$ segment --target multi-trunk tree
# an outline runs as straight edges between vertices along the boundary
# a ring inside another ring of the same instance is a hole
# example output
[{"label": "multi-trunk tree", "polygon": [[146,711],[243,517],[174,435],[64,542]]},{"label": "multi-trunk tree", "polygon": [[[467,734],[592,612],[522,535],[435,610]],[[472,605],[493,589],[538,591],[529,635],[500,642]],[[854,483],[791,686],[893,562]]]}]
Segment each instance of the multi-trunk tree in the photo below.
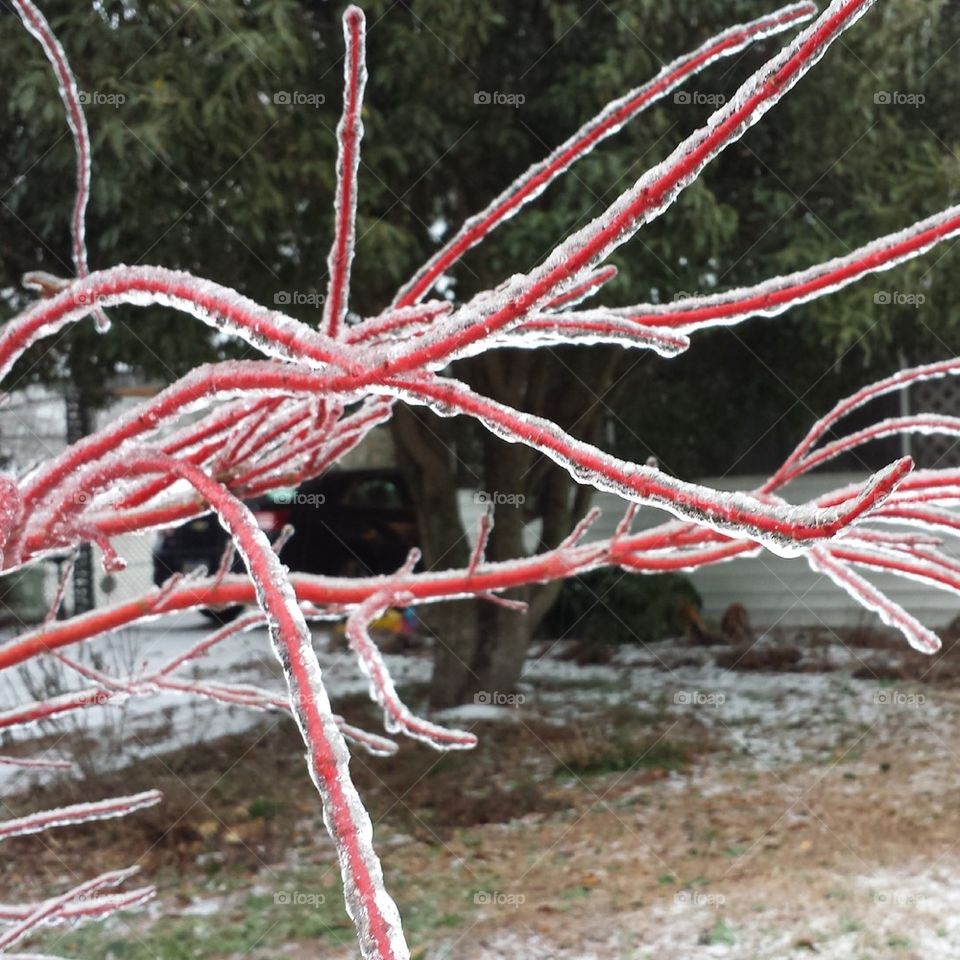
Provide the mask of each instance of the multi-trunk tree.
[{"label": "multi-trunk tree", "polygon": [[[97,166],[88,213],[92,264],[155,262],[201,273],[309,322],[323,296],[336,146],[336,4],[212,2],[184,17],[177,6],[104,4],[94,11],[53,0],[44,11],[65,38],[83,89]],[[660,59],[700,46],[717,26],[764,12],[759,3],[616,1],[587,9],[572,3],[516,5],[426,0],[415,7],[375,0],[370,84],[363,112],[367,131],[351,311],[368,316],[389,300],[407,272],[438,248],[437,229],[450,231],[581,124],[600,104],[656,72]],[[611,256],[619,271],[604,300],[624,305],[734,286],[835,255],[949,201],[955,179],[956,72],[949,54],[957,15],[941,0],[875,10],[870,31],[855,31],[795,96],[711,165],[639,242]],[[665,471],[687,477],[727,471],[775,421],[776,438],[750,470],[772,464],[811,419],[845,390],[839,377],[821,377],[828,358],[844,350],[843,377],[863,384],[889,370],[906,340],[908,363],[936,357],[960,304],[954,254],[944,249],[931,287],[927,259],[897,270],[896,288],[924,291],[925,307],[874,307],[875,282],[852,286],[829,302],[795,309],[790,323],[706,332],[675,365],[618,348],[510,350],[453,363],[454,375],[487,395],[548,417],[576,436],[639,463],[654,453]],[[517,556],[523,523],[542,521],[542,548],[559,543],[585,509],[590,493],[537,451],[518,450],[462,419],[441,422],[400,402],[390,426],[421,501],[422,544],[428,568],[467,561],[467,539],[451,493],[457,482],[503,494],[489,556]],[[444,293],[460,305],[513,269],[527,269],[570,226],[587,222],[711,111],[775,46],[769,37],[718,61],[702,77],[646,107],[643,118],[603,144],[449,271]],[[9,143],[0,160],[3,294],[13,312],[26,303],[18,278],[33,268],[64,270],[70,259],[71,157],[50,78],[23,30],[0,30],[0,137]],[[8,386],[36,377],[71,382],[81,399],[97,404],[118,369],[168,383],[197,363],[244,355],[245,347],[192,326],[188,317],[118,306],[110,338],[81,323],[35,346],[11,374]],[[478,686],[513,684],[528,636],[557,588],[547,585],[523,591],[531,607],[525,618],[471,602],[426,616],[439,640],[434,703],[467,699]],[[743,356],[771,369],[765,381],[735,376]],[[921,105],[875,102],[880,92],[922,95]],[[709,429],[699,413],[704,405],[714,412]]]},{"label": "multi-trunk tree", "polygon": [[[937,636],[878,590],[860,571],[888,571],[960,593],[960,566],[939,548],[942,536],[956,534],[960,470],[919,470],[905,457],[859,483],[795,506],[781,492],[792,479],[876,438],[916,431],[960,434],[960,418],[917,413],[842,433],[846,414],[917,379],[958,375],[960,359],[907,369],[857,392],[819,420],[761,489],[725,494],[616,457],[546,417],[503,401],[448,374],[449,364],[517,348],[534,357],[542,348],[611,346],[674,357],[704,328],[771,316],[914,258],[960,233],[960,208],[950,206],[831,260],[743,287],[661,303],[594,306],[615,275],[608,258],[673,204],[709,164],[764,116],[874,4],[869,0],[835,0],[818,17],[812,3],[797,3],[731,29],[665,67],[652,81],[613,102],[452,235],[380,311],[350,323],[365,67],[365,18],[356,6],[345,12],[344,106],[337,134],[334,228],[320,325],[309,325],[195,274],[154,265],[88,270],[84,226],[91,168],[82,99],[62,49],[33,0],[13,0],[18,13],[54,68],[78,154],[71,275],[31,271],[24,280],[40,297],[0,327],[0,377],[6,377],[30,347],[91,316],[107,338],[111,311],[119,305],[158,306],[193,317],[266,357],[201,365],[137,408],[23,475],[0,476],[0,570],[9,571],[92,541],[110,570],[124,565],[111,542],[118,534],[163,527],[212,510],[227,531],[248,573],[231,575],[231,556],[211,575],[176,578],[136,600],[44,625],[0,646],[0,670],[40,656],[57,657],[88,685],[56,699],[10,705],[0,715],[0,728],[9,729],[123,698],[172,691],[260,709],[288,710],[296,722],[338,854],[346,902],[364,956],[380,960],[409,957],[397,908],[385,888],[369,818],[350,778],[347,739],[382,755],[396,749],[393,740],[350,727],[332,711],[308,621],[341,619],[390,733],[407,735],[439,749],[470,749],[476,738],[417,715],[402,701],[367,627],[387,607],[473,598],[492,608],[519,607],[511,592],[610,565],[635,574],[688,569],[767,551],[804,560],[927,653],[939,648]],[[355,447],[375,424],[389,422],[398,402],[441,419],[465,416],[518,451],[533,450],[581,485],[616,493],[625,501],[625,516],[611,539],[584,543],[591,512],[548,549],[530,557],[490,558],[494,518],[485,514],[472,553],[451,569],[417,573],[418,551],[390,576],[344,579],[289,574],[243,500],[317,474]],[[750,76],[704,124],[589,221],[561,240],[534,265],[457,304],[431,294],[444,272],[606,137],[723,55],[809,21],[793,40]],[[146,675],[112,676],[77,661],[66,648],[135,621],[193,607],[239,603],[259,608]],[[285,695],[225,681],[195,682],[176,675],[180,667],[255,624],[265,624],[288,685]],[[100,892],[127,879],[127,871],[106,873],[45,901],[18,905],[0,936],[0,955],[14,956],[22,940],[64,916],[101,916],[149,896],[148,888],[117,895]],[[160,799],[148,792],[51,811],[0,824],[0,837],[134,812]],[[661,507],[674,519],[638,534],[630,529],[637,506]]]}]

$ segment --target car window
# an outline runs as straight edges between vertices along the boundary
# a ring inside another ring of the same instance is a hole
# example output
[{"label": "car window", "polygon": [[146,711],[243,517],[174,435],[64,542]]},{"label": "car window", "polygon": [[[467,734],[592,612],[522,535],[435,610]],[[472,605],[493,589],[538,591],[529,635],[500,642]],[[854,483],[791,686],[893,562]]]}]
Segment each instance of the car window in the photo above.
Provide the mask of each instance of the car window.
[{"label": "car window", "polygon": [[389,478],[375,477],[362,479],[351,485],[346,492],[343,502],[348,506],[378,509],[402,509],[405,505],[405,501],[397,483]]}]

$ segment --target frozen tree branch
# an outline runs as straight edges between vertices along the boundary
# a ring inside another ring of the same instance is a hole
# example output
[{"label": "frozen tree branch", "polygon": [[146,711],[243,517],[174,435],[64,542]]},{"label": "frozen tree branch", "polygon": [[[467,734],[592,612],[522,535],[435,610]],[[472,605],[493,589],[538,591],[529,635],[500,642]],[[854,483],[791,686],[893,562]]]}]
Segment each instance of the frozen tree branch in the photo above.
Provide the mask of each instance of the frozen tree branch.
[{"label": "frozen tree branch", "polygon": [[[760,490],[724,493],[666,475],[654,464],[630,464],[569,435],[556,424],[484,396],[445,373],[451,361],[502,348],[605,343],[675,356],[701,328],[774,315],[922,254],[960,232],[960,207],[950,208],[836,259],[752,286],[659,305],[579,308],[616,278],[607,257],[671,205],[713,159],[762,118],[872,5],[872,0],[837,0],[753,76],[704,124],[590,223],[568,236],[539,265],[462,304],[425,299],[441,275],[608,136],[714,61],[815,16],[813,4],[799,2],[727,31],[667,66],[654,79],[614,101],[467,222],[402,288],[385,311],[347,326],[355,241],[363,96],[366,82],[364,14],[353,5],[344,13],[344,104],[337,134],[336,196],[327,293],[320,331],[209,280],[159,266],[116,266],[90,273],[83,228],[90,183],[90,146],[79,93],[62,48],[32,0],[13,0],[17,11],[54,68],[76,148],[78,175],[72,230],[75,279],[34,271],[24,280],[40,299],[0,328],[0,376],[6,377],[30,346],[91,315],[103,325],[103,306],[156,304],[179,311],[256,348],[264,358],[203,366],[22,477],[0,475],[0,571],[9,571],[92,540],[114,568],[123,563],[110,541],[119,534],[162,527],[211,511],[224,527],[250,575],[230,575],[228,558],[212,576],[177,577],[143,597],[44,624],[0,646],[0,670],[52,655],[83,678],[83,689],[0,711],[0,729],[21,728],[70,713],[166,692],[254,709],[290,712],[298,726],[339,859],[348,910],[367,960],[400,960],[409,956],[396,907],[385,889],[368,816],[351,781],[345,737],[381,756],[397,751],[394,741],[346,724],[329,702],[306,619],[341,619],[390,732],[412,736],[440,749],[469,749],[476,737],[417,717],[402,701],[368,627],[387,607],[475,597],[511,605],[505,592],[610,566],[637,573],[688,570],[768,551],[802,558],[927,653],[938,648],[937,637],[857,572],[888,572],[955,593],[960,592],[960,565],[940,550],[942,537],[959,535],[960,470],[915,471],[906,457],[870,478],[803,504],[789,504],[778,493],[789,481],[879,437],[919,432],[958,435],[958,418],[921,413],[889,418],[824,443],[842,417],[871,400],[919,381],[960,373],[960,359],[909,369],[856,392],[823,417]],[[438,416],[466,415],[508,442],[522,444],[556,462],[580,483],[615,493],[630,505],[610,540],[586,541],[592,512],[555,549],[499,563],[485,559],[493,516],[483,516],[476,544],[465,569],[415,573],[415,557],[390,576],[347,579],[288,574],[242,500],[319,475],[392,416],[397,399],[425,407]],[[144,619],[187,609],[235,604],[257,608],[146,675],[114,678],[67,656],[63,649]],[[100,895],[130,873],[105,873],[60,896],[32,904],[0,905],[0,955],[28,934],[51,923],[100,917],[148,898],[153,888]],[[265,623],[286,680],[286,694],[218,680],[183,679],[176,672],[239,633]],[[1,838],[130,812],[158,802],[152,792],[34,814],[0,824]],[[629,531],[638,504],[664,509],[673,518],[639,534]],[[60,766],[62,761],[0,757],[0,764]]]}]

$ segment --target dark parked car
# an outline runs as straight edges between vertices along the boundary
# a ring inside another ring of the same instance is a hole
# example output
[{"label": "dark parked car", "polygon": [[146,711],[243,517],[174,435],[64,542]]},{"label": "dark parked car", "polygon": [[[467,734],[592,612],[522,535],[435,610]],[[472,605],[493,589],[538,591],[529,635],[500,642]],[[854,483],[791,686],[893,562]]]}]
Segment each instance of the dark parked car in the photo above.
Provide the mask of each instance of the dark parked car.
[{"label": "dark parked car", "polygon": [[[294,489],[281,490],[247,502],[263,531],[274,541],[287,522],[293,525],[296,533],[281,550],[281,559],[292,571],[341,576],[359,576],[391,572],[399,567],[417,541],[416,513],[399,472],[388,469],[360,469],[356,470],[333,470]],[[209,571],[217,570],[227,545],[227,535],[213,514],[187,522],[161,535],[153,553],[154,582],[159,585],[175,572],[185,573],[203,564]],[[234,569],[243,569],[237,560]]]}]

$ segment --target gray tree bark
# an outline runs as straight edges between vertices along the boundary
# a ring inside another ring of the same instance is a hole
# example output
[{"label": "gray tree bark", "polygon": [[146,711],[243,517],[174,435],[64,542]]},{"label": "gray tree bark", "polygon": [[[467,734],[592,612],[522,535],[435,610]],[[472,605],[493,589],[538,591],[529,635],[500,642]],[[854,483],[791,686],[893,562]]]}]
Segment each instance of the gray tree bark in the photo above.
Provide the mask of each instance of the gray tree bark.
[{"label": "gray tree bark", "polygon": [[[510,694],[519,680],[533,633],[557,596],[560,584],[547,584],[511,591],[503,596],[528,603],[526,614],[483,600],[465,600],[425,606],[418,612],[434,639],[434,666],[430,696],[432,707],[442,708],[473,701],[478,694]],[[457,374],[483,392],[513,406],[549,418],[583,439],[596,443],[609,405],[623,384],[618,376],[620,357],[613,351],[595,349],[544,358],[525,351],[497,351],[460,365]],[[520,444],[509,444],[486,432],[482,433],[482,490],[494,500],[494,525],[486,551],[488,561],[507,560],[525,556],[524,531],[526,524],[537,517],[543,522],[538,550],[555,548],[589,508],[592,489],[578,486],[560,466]],[[458,508],[457,422],[435,417],[425,410],[398,405],[392,428],[400,467],[406,477],[417,507],[424,560],[427,569],[466,568],[472,550]]]}]

